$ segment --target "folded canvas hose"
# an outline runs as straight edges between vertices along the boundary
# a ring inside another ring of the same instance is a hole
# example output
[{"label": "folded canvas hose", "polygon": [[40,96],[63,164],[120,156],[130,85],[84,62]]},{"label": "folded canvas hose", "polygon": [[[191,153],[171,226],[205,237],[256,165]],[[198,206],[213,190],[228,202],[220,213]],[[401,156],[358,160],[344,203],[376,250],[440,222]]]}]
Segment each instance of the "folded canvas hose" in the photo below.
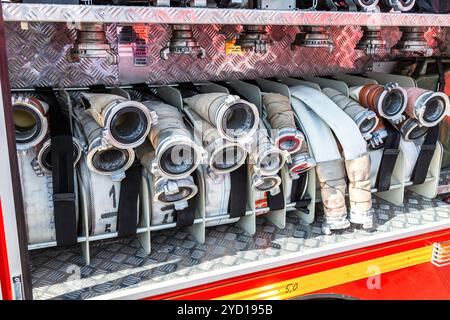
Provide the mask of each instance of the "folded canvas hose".
[{"label": "folded canvas hose", "polygon": [[215,127],[223,138],[235,142],[240,141],[249,140],[255,132],[259,123],[259,114],[256,106],[236,96],[223,93],[208,93],[204,94],[198,94],[184,99],[184,102],[201,117]]},{"label": "folded canvas hose", "polygon": [[158,122],[152,126],[149,136],[150,141],[155,151],[156,156],[152,164],[152,174],[162,176],[168,179],[179,179],[190,176],[202,161],[204,157],[204,152],[202,148],[195,143],[191,132],[186,126],[181,112],[175,107],[159,101],[148,100],[143,102],[150,110],[156,112],[158,118]]},{"label": "folded canvas hose", "polygon": [[385,85],[368,84],[363,86],[355,87],[350,88],[350,97],[359,102],[362,106],[370,109],[376,112],[379,116],[384,118],[395,124],[402,121],[406,118],[402,115],[406,108],[407,100],[407,96],[406,91],[395,83],[389,83]]},{"label": "folded canvas hose", "polygon": [[217,129],[201,118],[196,112],[189,108],[185,108],[184,112],[192,124],[195,130],[201,137],[204,149],[205,149],[208,155],[208,161],[209,169],[219,174],[228,173],[238,168],[244,163],[247,156],[247,152],[242,145],[237,142],[230,141],[225,139],[218,133]]},{"label": "folded canvas hose", "polygon": [[[219,216],[228,215],[229,204],[231,189],[231,177],[229,173],[221,174],[213,177],[207,174],[204,175],[205,183],[205,210],[206,218]],[[227,219],[220,223],[217,222],[213,224],[211,223],[207,224],[207,226],[222,224],[222,223],[235,222],[239,220],[239,218],[235,218],[231,220]]]},{"label": "folded canvas hose", "polygon": [[301,100],[297,98],[294,94],[296,87],[291,88],[292,98],[292,106],[294,111],[297,115],[307,137],[309,144],[311,150],[317,163],[316,170],[320,184],[322,201],[324,209],[325,219],[325,224],[323,224],[323,229],[344,229],[350,226],[347,216],[347,210],[345,200],[345,195],[347,187],[345,179],[345,172],[344,165],[333,134],[330,129],[316,113],[311,109]]},{"label": "folded canvas hose", "polygon": [[331,88],[325,88],[321,91],[326,95],[339,107],[357,124],[362,135],[365,140],[370,140],[372,137],[371,132],[377,127],[379,120],[375,112],[362,107],[359,103],[354,100],[349,98],[345,95],[338,91]]},{"label": "folded canvas hose", "polygon": [[91,171],[101,175],[110,176],[112,180],[121,181],[125,176],[125,172],[134,163],[135,155],[133,149],[120,149],[110,145],[105,144],[102,135],[102,129],[95,120],[91,117],[81,108],[74,108],[73,112],[78,124],[75,124],[74,131],[83,148],[86,153],[86,163]]},{"label": "folded canvas hose", "polygon": [[408,96],[408,103],[405,112],[409,117],[417,120],[421,126],[430,127],[436,126],[448,114],[450,109],[448,96],[442,92],[435,92],[413,87],[405,88]]},{"label": "folded canvas hose", "polygon": [[[54,211],[53,198],[53,185],[51,172],[41,167],[37,159],[37,149],[32,148],[18,153],[18,160],[24,205],[28,244],[35,244],[56,241],[56,232]],[[76,222],[78,225],[79,210],[78,205],[78,193],[75,191],[76,199],[75,203],[76,205]]]},{"label": "folded canvas hose", "polygon": [[26,150],[35,146],[42,142],[48,131],[48,123],[47,116],[49,109],[48,104],[34,97],[28,97],[23,95],[13,94],[12,99],[13,119],[15,128],[16,144],[17,150]]},{"label": "folded canvas hose", "polygon": [[[187,201],[192,198],[197,194],[198,190],[191,175],[180,179],[173,180],[160,176],[152,176],[153,187],[153,202],[164,204],[175,204],[175,208],[178,210],[182,210],[188,206]],[[141,163],[150,175],[152,167],[151,165],[155,156],[155,152],[147,142],[136,149],[136,154]]]},{"label": "folded canvas hose", "polygon": [[291,154],[295,153],[299,151],[304,140],[304,135],[299,131],[297,129],[294,116],[289,98],[276,93],[265,93],[263,96],[263,103],[267,112],[267,118],[272,129],[276,130],[275,143],[280,149],[288,152]]},{"label": "folded canvas hose", "polygon": [[[362,224],[364,228],[371,228],[373,224],[373,216],[371,192],[370,179],[370,158],[367,152],[367,147],[366,143],[362,137],[356,124],[330,99],[323,93],[311,88],[303,86],[296,86],[291,88],[291,95],[304,103],[316,113],[333,131],[342,146],[345,159],[345,165],[349,182],[350,216],[350,221],[357,224]],[[334,174],[333,180],[338,179],[342,173],[338,171],[333,172],[322,168],[313,148],[314,156],[318,162],[317,170],[320,182],[323,171],[328,175]],[[316,141],[321,145],[323,142]],[[314,146],[314,141],[312,141],[312,146]]]},{"label": "folded canvas hose", "polygon": [[133,148],[138,146],[144,142],[149,132],[152,123],[156,121],[156,117],[141,103],[129,100],[121,96],[107,93],[93,93],[83,92],[81,96],[81,100],[87,112],[102,128],[102,134],[104,139],[110,144],[117,148],[124,149]]}]

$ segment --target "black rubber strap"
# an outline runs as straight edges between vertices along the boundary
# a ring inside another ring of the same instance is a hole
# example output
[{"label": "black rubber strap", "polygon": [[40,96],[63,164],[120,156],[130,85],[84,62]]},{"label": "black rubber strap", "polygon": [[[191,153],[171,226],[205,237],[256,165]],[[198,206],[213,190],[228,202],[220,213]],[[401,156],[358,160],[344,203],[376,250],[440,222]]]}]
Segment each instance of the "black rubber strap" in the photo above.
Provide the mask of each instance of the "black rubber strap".
[{"label": "black rubber strap", "polygon": [[51,140],[52,181],[53,183],[53,198],[56,240],[58,246],[62,246],[71,245],[77,243],[76,201],[74,179],[74,171],[73,146],[70,120],[67,114],[63,112],[54,91],[51,87],[35,88],[39,97],[49,105],[49,125]]},{"label": "black rubber strap", "polygon": [[138,207],[139,192],[140,190],[141,172],[142,166],[136,161],[126,172],[126,177],[122,180],[121,184],[119,200],[117,223],[118,237],[128,237],[136,234],[137,229]]},{"label": "black rubber strap", "polygon": [[439,126],[436,126],[429,129],[427,133],[423,144],[422,144],[420,152],[411,177],[411,181],[413,182],[413,185],[421,184],[425,182],[432,158],[434,154],[439,135]]},{"label": "black rubber strap", "polygon": [[438,74],[438,86],[437,90],[441,92],[444,92],[446,84],[445,74],[445,70],[444,65],[442,61],[442,58],[438,57],[437,59],[436,57],[436,62]]},{"label": "black rubber strap", "polygon": [[385,143],[382,158],[380,164],[376,181],[376,187],[378,192],[385,191],[390,189],[392,175],[399,153],[399,147],[401,136],[399,132],[391,127],[386,122],[386,129],[388,133]]},{"label": "black rubber strap", "polygon": [[279,193],[275,195],[271,195],[270,192],[268,193],[267,198],[268,206],[272,211],[275,210],[280,210],[285,208],[285,202],[283,190],[282,186],[280,184],[280,191]]},{"label": "black rubber strap", "polygon": [[304,194],[305,189],[307,185],[307,178],[308,174],[309,173],[305,172],[300,174],[298,179],[294,180],[292,180],[291,195],[291,202],[295,202],[295,208],[301,208],[306,206],[310,204],[311,200],[312,199],[302,199],[302,194]]},{"label": "black rubber strap", "polygon": [[231,218],[236,218],[245,216],[246,212],[247,196],[247,186],[246,188],[247,181],[247,166],[248,165],[244,164],[236,170],[230,173],[231,183],[230,197],[229,202],[228,211]]},{"label": "black rubber strap", "polygon": [[[197,199],[198,194],[196,196],[188,200],[188,207],[182,210],[175,210],[175,215],[176,223],[177,227],[188,227],[193,225],[194,224],[195,216],[195,211]],[[195,185],[198,185],[197,173],[193,173],[192,176],[194,180]]]}]

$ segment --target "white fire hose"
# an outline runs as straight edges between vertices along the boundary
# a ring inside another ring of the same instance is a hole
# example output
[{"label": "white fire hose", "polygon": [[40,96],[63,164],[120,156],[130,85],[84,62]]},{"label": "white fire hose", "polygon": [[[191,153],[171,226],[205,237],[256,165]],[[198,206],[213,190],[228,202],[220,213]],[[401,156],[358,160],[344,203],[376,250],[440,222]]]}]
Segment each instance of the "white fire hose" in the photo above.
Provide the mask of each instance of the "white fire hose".
[{"label": "white fire hose", "polygon": [[192,124],[195,131],[202,139],[203,146],[208,155],[208,163],[209,169],[218,174],[222,174],[231,172],[240,167],[244,163],[247,156],[246,145],[244,149],[244,146],[237,142],[230,141],[225,139],[218,133],[217,129],[204,120],[194,111],[190,108],[186,107],[184,111],[186,115]]},{"label": "white fire hose", "polygon": [[[370,179],[370,158],[367,152],[367,145],[360,133],[359,128],[347,114],[323,93],[309,87],[301,86],[296,86],[291,88],[291,95],[304,103],[316,113],[333,131],[342,146],[345,159],[345,166],[349,183],[350,213],[349,218],[352,223],[358,224],[362,224],[364,228],[371,228],[373,225],[373,216]],[[319,180],[321,180],[321,172],[325,172],[330,175],[334,173],[333,179],[339,178],[341,172],[337,171],[331,171],[321,168],[319,163],[317,169]],[[319,161],[314,150],[316,161]],[[317,141],[319,145],[324,143]]]},{"label": "white fire hose", "polygon": [[155,115],[151,113],[142,103],[136,101],[132,101],[120,96],[114,94],[100,93],[93,93],[83,92],[81,95],[81,100],[87,112],[102,128],[102,136],[107,142],[117,148],[124,149],[133,148],[138,146],[144,142],[149,132],[152,125],[156,120]]},{"label": "white fire hose", "polygon": [[256,106],[236,96],[223,93],[206,93],[204,94],[198,94],[184,99],[184,102],[201,117],[215,127],[223,138],[235,142],[240,141],[242,142],[251,138],[257,129],[259,122],[259,114]]},{"label": "white fire hose", "polygon": [[82,147],[86,154],[86,163],[91,171],[100,175],[110,176],[112,180],[119,181],[125,177],[125,172],[133,164],[135,157],[134,149],[120,149],[106,144],[102,137],[102,129],[95,120],[91,117],[81,108],[74,108],[73,111],[75,119],[74,126],[74,134],[78,139]]},{"label": "white fire hose", "polygon": [[149,101],[143,102],[150,110],[156,112],[158,118],[158,122],[152,126],[149,136],[150,141],[156,153],[152,166],[151,173],[155,175],[159,175],[169,179],[180,179],[191,175],[202,161],[205,155],[203,149],[195,143],[191,132],[186,126],[181,112],[175,107],[159,101]]}]

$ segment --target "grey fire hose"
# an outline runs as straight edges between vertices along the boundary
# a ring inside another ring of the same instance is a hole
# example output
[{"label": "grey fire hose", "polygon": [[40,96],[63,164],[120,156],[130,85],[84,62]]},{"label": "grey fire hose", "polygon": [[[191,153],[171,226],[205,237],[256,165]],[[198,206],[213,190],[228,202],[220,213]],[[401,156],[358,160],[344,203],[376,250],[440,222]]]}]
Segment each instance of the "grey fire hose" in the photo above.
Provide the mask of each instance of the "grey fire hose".
[{"label": "grey fire hose", "polygon": [[383,86],[375,84],[369,84],[362,86],[354,87],[350,88],[350,97],[356,100],[363,106],[375,111],[379,116],[384,118],[395,124],[404,120],[403,112],[405,111],[407,104],[407,100],[408,100],[406,91],[395,83],[389,83]]},{"label": "grey fire hose", "polygon": [[133,149],[120,149],[107,144],[105,142],[102,135],[102,129],[94,119],[90,116],[81,108],[74,108],[73,111],[76,121],[74,123],[74,133],[86,154],[86,164],[91,171],[101,175],[110,176],[113,180],[120,181],[125,177],[125,172],[133,164],[135,156]]},{"label": "grey fire hose", "polygon": [[375,112],[372,111],[363,107],[356,101],[347,97],[347,96],[336,90],[331,88],[325,88],[321,91],[326,95],[338,106],[357,124],[362,135],[365,140],[370,140],[372,137],[372,133],[378,124],[379,120]]},{"label": "grey fire hose", "polygon": [[[41,166],[42,161],[38,161],[38,151],[44,149],[38,147],[18,152],[18,161],[22,191],[28,243],[33,244],[56,241],[56,231],[54,210],[53,197],[53,179],[51,173],[51,168],[49,170]],[[75,212],[76,214],[76,219],[78,222],[78,205],[76,206]],[[76,165],[78,161],[77,156],[73,164]],[[77,190],[77,181],[75,178],[75,190]],[[75,192],[76,197],[78,197],[78,192]],[[78,204],[78,201],[74,202]]]},{"label": "grey fire hose", "polygon": [[184,99],[185,103],[201,117],[215,127],[223,138],[235,142],[240,141],[249,140],[255,132],[259,123],[259,114],[256,106],[236,96],[223,93],[208,93],[204,94],[200,94]]},{"label": "grey fire hose", "polygon": [[184,112],[192,124],[195,130],[201,137],[204,149],[205,149],[208,155],[208,163],[210,170],[220,174],[229,173],[240,167],[245,161],[247,154],[246,148],[237,142],[230,141],[225,139],[218,133],[217,129],[204,120],[194,111],[190,108],[185,108]]},{"label": "grey fire hose", "polygon": [[[198,190],[191,175],[177,180],[173,180],[160,176],[152,176],[153,200],[152,202],[157,202],[164,205],[175,204],[176,210],[181,210],[187,207],[187,201],[192,198],[197,194]],[[149,173],[151,173],[152,167],[152,163],[156,154],[149,143],[145,143],[136,149],[136,154],[141,163]]]},{"label": "grey fire hose", "polygon": [[202,161],[205,155],[204,150],[193,141],[192,133],[186,126],[181,112],[175,107],[159,101],[146,101],[142,102],[152,111],[155,111],[158,117],[158,122],[152,126],[149,136],[150,141],[155,151],[155,158],[152,164],[152,174],[162,176],[168,179],[179,179],[190,176]]},{"label": "grey fire hose", "polygon": [[16,141],[16,146],[18,150],[25,150],[33,147],[41,143],[47,134],[48,130],[48,124],[47,115],[49,108],[48,104],[34,97],[28,97],[23,95],[15,94],[12,97],[13,121],[14,121]]},{"label": "grey fire hose", "polygon": [[129,100],[123,97],[114,94],[96,93],[91,93],[83,92],[81,100],[85,107],[87,113],[92,116],[95,120],[102,128],[102,134],[104,139],[110,144],[121,149],[135,148],[144,142],[156,117],[140,102]]},{"label": "grey fire hose", "polygon": [[373,224],[373,216],[371,192],[370,179],[370,158],[367,152],[367,145],[360,133],[357,125],[349,118],[345,112],[323,93],[311,88],[303,86],[291,87],[291,92],[292,96],[304,102],[310,108],[331,128],[341,144],[345,158],[345,165],[349,182],[349,195],[351,207],[349,217],[351,222],[357,224],[362,224],[364,228],[371,228]]},{"label": "grey fire hose", "polygon": [[316,170],[320,185],[323,206],[325,218],[325,223],[322,225],[323,231],[327,233],[331,230],[338,229],[345,229],[351,225],[347,218],[347,209],[345,201],[345,195],[347,187],[345,179],[345,172],[344,165],[333,134],[330,129],[315,112],[311,109],[303,102],[292,95],[292,106],[294,111],[297,115],[307,137],[309,144],[311,150],[317,163]]},{"label": "grey fire hose", "polygon": [[276,131],[275,144],[282,150],[288,151],[291,154],[298,152],[300,149],[304,140],[304,136],[301,132],[297,130],[293,111],[288,97],[275,93],[267,93],[263,95],[263,103],[267,111],[267,118],[272,129]]},{"label": "grey fire hose", "polygon": [[409,117],[417,120],[421,126],[429,127],[433,127],[443,120],[444,117],[449,114],[450,105],[448,96],[442,92],[435,92],[413,87],[405,88],[408,98],[407,106],[405,112]]}]

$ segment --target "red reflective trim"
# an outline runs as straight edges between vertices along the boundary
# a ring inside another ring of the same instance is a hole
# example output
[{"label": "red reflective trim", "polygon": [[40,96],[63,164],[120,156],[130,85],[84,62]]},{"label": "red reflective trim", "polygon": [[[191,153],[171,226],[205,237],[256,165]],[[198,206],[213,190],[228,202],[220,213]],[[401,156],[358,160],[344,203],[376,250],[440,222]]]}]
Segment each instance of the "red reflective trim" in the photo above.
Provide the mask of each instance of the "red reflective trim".
[{"label": "red reflective trim", "polygon": [[149,299],[211,299],[255,288],[260,287],[314,273],[381,257],[422,247],[431,245],[435,242],[450,240],[450,229],[443,230],[376,245],[327,256],[298,263],[279,267],[237,277],[227,279],[195,287],[193,287],[153,297],[149,297]]},{"label": "red reflective trim", "polygon": [[11,285],[9,268],[5,234],[4,230],[2,207],[1,198],[0,201],[0,279],[2,294],[2,298],[5,300],[12,300],[13,296],[12,295],[12,290]]}]

